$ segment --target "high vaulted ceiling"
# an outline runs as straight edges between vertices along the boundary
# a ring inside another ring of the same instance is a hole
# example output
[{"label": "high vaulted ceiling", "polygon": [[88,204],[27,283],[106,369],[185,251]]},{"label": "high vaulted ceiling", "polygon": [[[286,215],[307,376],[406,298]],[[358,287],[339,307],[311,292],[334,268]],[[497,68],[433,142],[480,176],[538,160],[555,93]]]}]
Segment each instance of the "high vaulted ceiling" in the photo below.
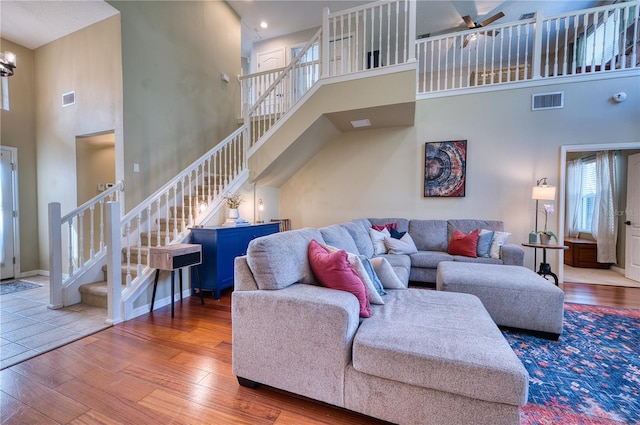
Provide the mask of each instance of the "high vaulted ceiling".
[{"label": "high vaulted ceiling", "polygon": [[[54,40],[118,13],[112,6],[102,0],[68,0],[64,1],[50,0],[1,0],[0,5],[0,33],[1,37],[31,49],[37,48]],[[501,10],[506,16],[499,21],[503,23],[519,20],[521,15],[542,10],[546,16],[613,3],[613,0],[570,0],[560,1],[538,0],[485,1],[477,0],[417,0],[417,34],[437,34],[466,29],[462,16],[468,15],[477,23]],[[333,12],[372,2],[368,1],[334,0],[226,0],[242,19],[243,55],[247,56],[253,43],[321,25],[323,8],[327,7]],[[269,25],[265,30],[259,26],[263,20]]]}]

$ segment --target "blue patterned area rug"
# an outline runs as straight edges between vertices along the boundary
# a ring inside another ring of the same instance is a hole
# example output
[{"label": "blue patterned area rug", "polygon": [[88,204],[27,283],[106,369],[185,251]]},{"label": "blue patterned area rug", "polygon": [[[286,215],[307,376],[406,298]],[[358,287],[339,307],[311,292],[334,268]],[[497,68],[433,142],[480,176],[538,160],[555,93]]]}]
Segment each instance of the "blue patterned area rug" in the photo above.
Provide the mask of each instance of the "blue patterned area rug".
[{"label": "blue patterned area rug", "polygon": [[640,425],[640,310],[615,308],[565,303],[564,330],[558,341],[552,341],[513,331],[503,331],[505,337],[530,374],[529,403],[521,409],[521,425],[614,425],[629,424]]},{"label": "blue patterned area rug", "polygon": [[0,284],[0,295],[9,294],[22,291],[41,287],[43,286],[35,283],[18,280],[14,281]]}]

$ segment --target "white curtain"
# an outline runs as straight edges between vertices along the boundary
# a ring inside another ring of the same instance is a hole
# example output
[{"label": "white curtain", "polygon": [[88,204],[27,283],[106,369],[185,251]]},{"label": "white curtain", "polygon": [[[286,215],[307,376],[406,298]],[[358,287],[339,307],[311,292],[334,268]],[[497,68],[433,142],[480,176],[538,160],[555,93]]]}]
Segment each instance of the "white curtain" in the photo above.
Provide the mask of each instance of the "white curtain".
[{"label": "white curtain", "polygon": [[578,224],[580,207],[582,196],[582,164],[580,159],[578,159],[567,162],[566,194],[565,234],[569,237],[579,237],[579,222]]},{"label": "white curtain", "polygon": [[617,223],[616,203],[617,199],[616,186],[616,179],[615,152],[611,151],[604,151],[596,153],[596,174],[597,178],[596,187],[596,195],[591,232],[597,242],[597,261],[601,263],[616,263]]}]

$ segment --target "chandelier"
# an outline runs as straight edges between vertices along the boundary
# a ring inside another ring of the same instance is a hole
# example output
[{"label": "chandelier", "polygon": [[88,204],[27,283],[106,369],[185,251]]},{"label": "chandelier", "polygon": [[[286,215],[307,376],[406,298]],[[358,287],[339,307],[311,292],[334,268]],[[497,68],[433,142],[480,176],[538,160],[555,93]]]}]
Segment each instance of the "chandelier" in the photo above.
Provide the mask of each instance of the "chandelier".
[{"label": "chandelier", "polygon": [[0,52],[0,76],[5,77],[12,76],[16,67],[16,55],[11,52],[8,51],[4,52]]}]

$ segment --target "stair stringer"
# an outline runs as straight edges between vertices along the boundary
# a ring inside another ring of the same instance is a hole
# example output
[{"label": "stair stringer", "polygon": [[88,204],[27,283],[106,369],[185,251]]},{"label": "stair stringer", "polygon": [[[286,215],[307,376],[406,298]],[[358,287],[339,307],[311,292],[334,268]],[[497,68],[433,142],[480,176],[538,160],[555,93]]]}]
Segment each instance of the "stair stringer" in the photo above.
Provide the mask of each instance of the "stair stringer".
[{"label": "stair stringer", "polygon": [[83,285],[103,280],[103,268],[106,264],[106,250],[105,250],[93,259],[91,265],[85,268],[67,284],[62,287],[62,298],[63,306],[68,306],[80,303],[81,301],[81,296],[79,288]]}]

